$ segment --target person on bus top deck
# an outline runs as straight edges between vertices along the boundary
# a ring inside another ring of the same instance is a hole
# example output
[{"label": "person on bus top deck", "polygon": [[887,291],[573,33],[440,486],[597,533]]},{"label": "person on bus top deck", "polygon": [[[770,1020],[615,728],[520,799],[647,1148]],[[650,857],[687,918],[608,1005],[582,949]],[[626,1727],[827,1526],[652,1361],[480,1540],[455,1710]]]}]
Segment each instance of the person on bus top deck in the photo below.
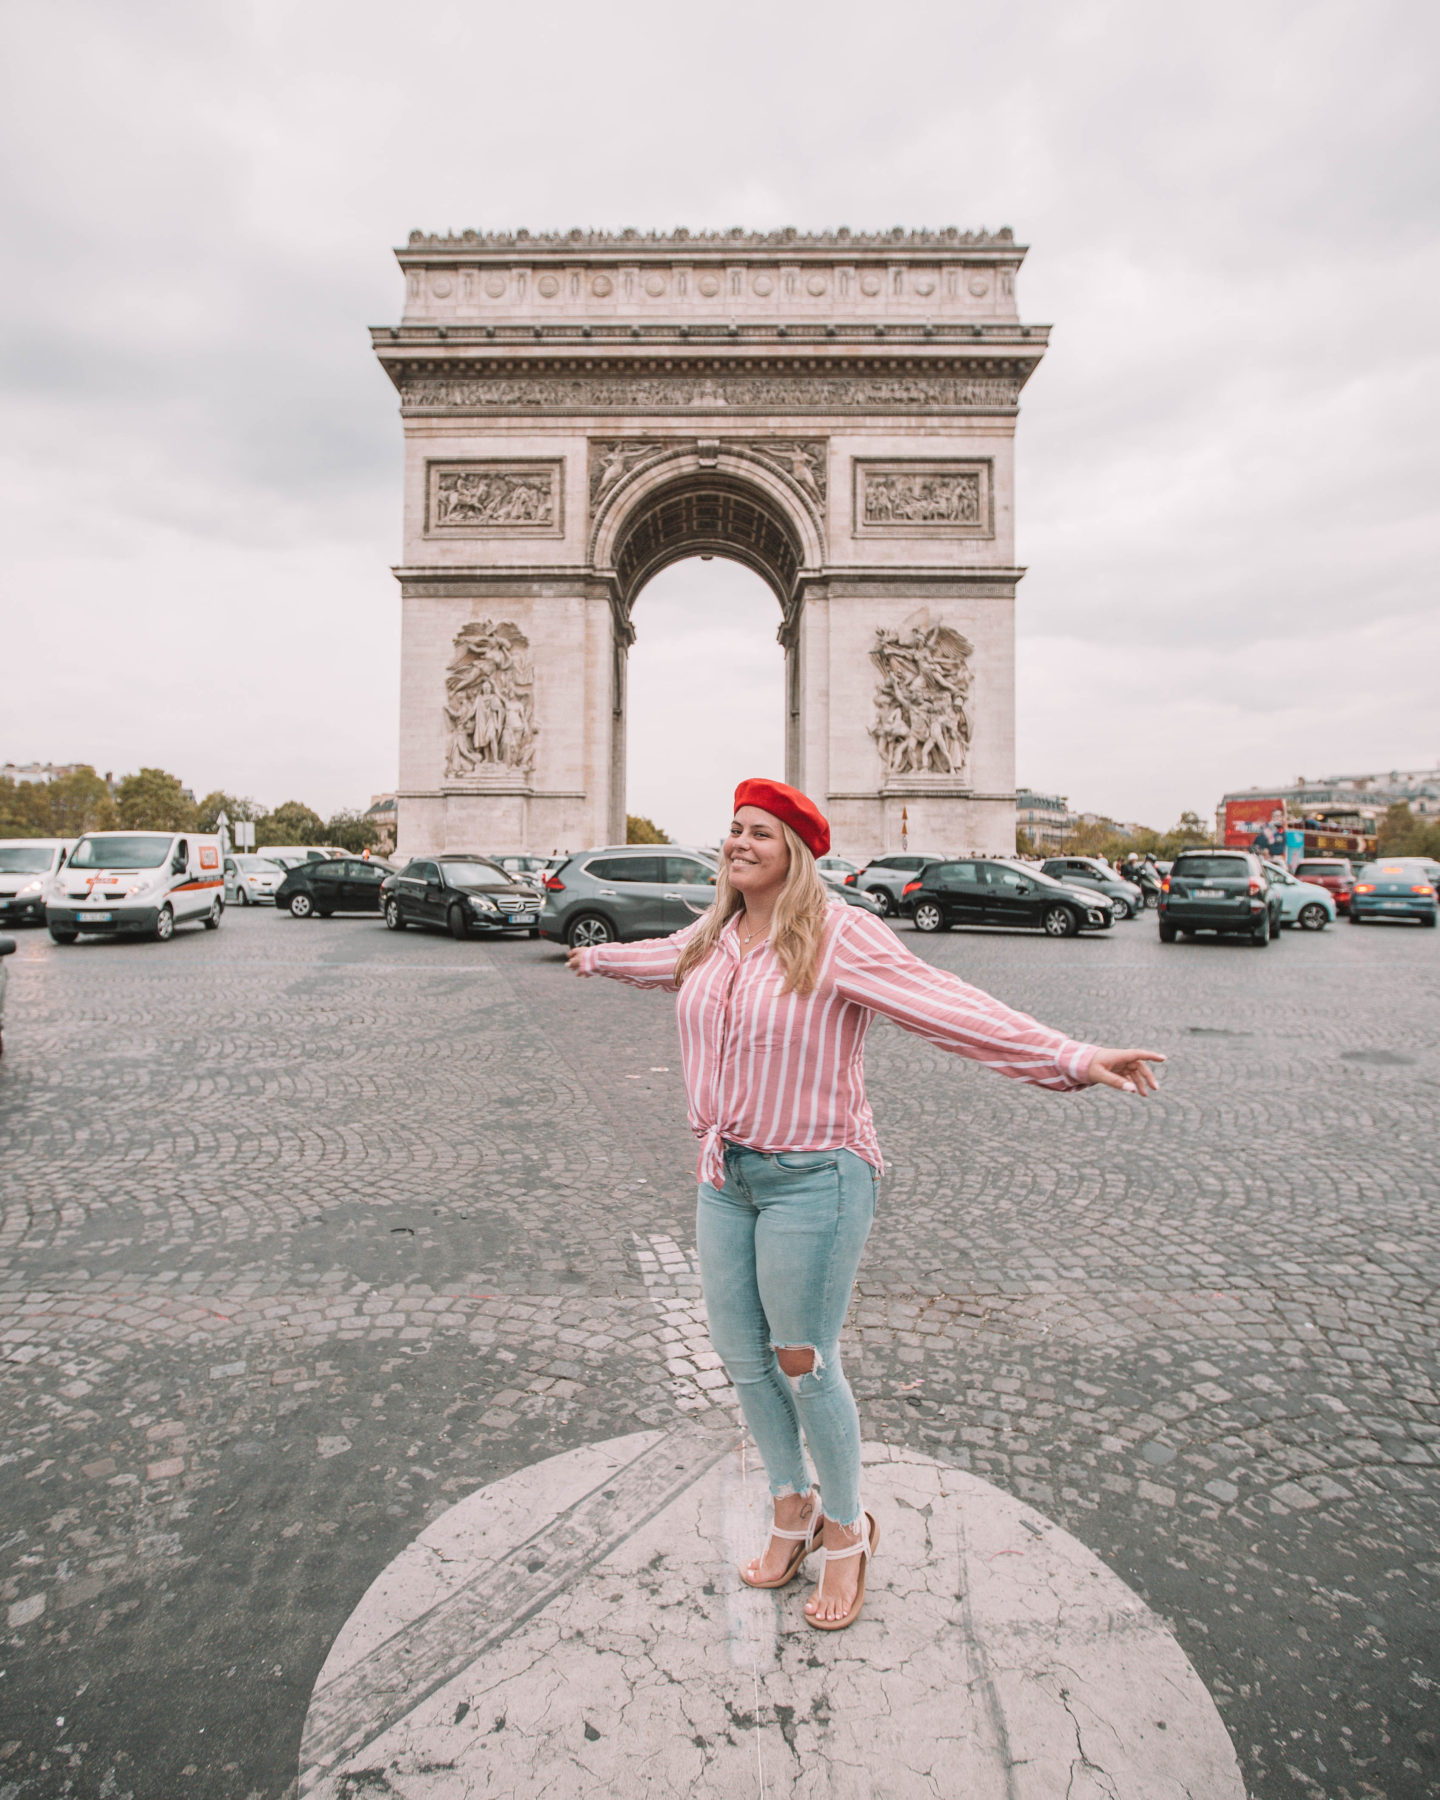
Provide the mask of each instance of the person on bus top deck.
[{"label": "person on bus top deck", "polygon": [[[697,1246],[711,1334],[766,1467],[774,1506],[770,1542],[739,1574],[752,1587],[788,1585],[819,1540],[824,1550],[820,1580],[803,1608],[807,1624],[826,1631],[847,1627],[861,1612],[868,1560],[878,1546],[879,1525],[861,1503],[859,1414],[840,1362],[839,1337],[873,1216],[882,1164],[863,1081],[862,1041],[876,1014],[1003,1075],[1063,1092],[1096,1084],[1141,1097],[1156,1089],[1157,1052],[1078,1043],[913,955],[879,917],[831,897],[815,866],[830,844],[829,824],[809,798],[784,783],[754,778],[738,785],[711,910],[672,937],[571,950],[572,972],[675,992],[691,1127],[700,1141]],[[806,1469],[807,1444],[819,1486]]]}]

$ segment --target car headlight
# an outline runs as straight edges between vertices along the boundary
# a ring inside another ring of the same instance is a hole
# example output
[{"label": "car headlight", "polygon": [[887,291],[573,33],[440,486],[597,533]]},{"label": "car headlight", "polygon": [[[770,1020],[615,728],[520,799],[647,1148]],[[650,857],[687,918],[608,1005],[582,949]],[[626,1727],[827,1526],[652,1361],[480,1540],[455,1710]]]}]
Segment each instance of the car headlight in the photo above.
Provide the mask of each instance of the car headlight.
[{"label": "car headlight", "polygon": [[472,895],[469,900],[470,905],[477,911],[488,912],[494,912],[498,910],[494,901],[484,896]]},{"label": "car headlight", "polygon": [[43,884],[39,879],[26,884],[18,889],[17,897],[23,897],[23,896],[40,892]]}]

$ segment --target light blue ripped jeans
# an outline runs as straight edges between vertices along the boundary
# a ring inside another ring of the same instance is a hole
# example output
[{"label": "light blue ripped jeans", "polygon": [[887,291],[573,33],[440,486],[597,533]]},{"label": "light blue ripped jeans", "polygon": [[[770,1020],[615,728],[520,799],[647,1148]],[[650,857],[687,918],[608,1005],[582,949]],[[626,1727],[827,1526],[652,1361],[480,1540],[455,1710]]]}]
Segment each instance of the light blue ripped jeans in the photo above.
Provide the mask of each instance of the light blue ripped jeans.
[{"label": "light blue ripped jeans", "polygon": [[[873,1220],[878,1186],[877,1170],[859,1156],[845,1149],[767,1154],[726,1144],[724,1189],[700,1184],[697,1209],[697,1249],[712,1342],[737,1390],[743,1414],[764,1462],[773,1496],[810,1491],[801,1433],[811,1452],[826,1517],[844,1526],[859,1523],[860,1420],[841,1365],[838,1341],[863,1249]],[[781,1370],[775,1351],[789,1347],[814,1350],[814,1370],[791,1380]]]}]

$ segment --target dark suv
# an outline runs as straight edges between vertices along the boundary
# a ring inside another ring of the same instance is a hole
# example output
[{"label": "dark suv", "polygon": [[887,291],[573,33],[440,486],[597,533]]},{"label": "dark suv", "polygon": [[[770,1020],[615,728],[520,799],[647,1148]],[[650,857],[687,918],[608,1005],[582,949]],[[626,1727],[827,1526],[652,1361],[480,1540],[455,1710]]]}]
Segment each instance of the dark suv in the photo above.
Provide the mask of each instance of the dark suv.
[{"label": "dark suv", "polygon": [[1279,941],[1283,900],[1279,887],[1271,884],[1260,859],[1251,852],[1232,849],[1195,849],[1180,852],[1163,882],[1158,916],[1160,940],[1172,944],[1178,935],[1191,936],[1200,931],[1239,936],[1260,945]]}]

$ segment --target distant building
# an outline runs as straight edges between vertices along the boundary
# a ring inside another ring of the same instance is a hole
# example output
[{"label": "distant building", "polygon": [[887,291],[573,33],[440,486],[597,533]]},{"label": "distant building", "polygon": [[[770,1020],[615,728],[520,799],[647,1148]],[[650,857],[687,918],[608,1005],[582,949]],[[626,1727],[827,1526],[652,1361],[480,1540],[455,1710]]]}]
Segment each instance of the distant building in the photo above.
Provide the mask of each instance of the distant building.
[{"label": "distant building", "polygon": [[1017,830],[1024,831],[1037,849],[1062,849],[1077,820],[1065,797],[1038,793],[1018,787],[1015,800]]},{"label": "distant building", "polygon": [[398,819],[397,796],[393,792],[373,795],[370,804],[365,810],[363,817],[377,829],[376,850],[381,854],[391,854],[395,848]]},{"label": "distant building", "polygon": [[[86,765],[75,764],[67,765],[34,762],[26,764],[8,762],[0,766],[0,779],[7,779],[17,783],[48,784],[72,774]],[[113,794],[116,784],[111,772],[106,772],[103,779]]]},{"label": "distant building", "polygon": [[1338,774],[1313,781],[1300,776],[1293,784],[1233,791],[1223,796],[1217,811],[1217,829],[1222,838],[1227,804],[1269,798],[1283,802],[1289,819],[1297,822],[1307,817],[1328,820],[1352,817],[1373,823],[1378,821],[1392,804],[1406,803],[1418,817],[1440,818],[1440,767],[1426,770],[1395,770],[1358,774]]}]

